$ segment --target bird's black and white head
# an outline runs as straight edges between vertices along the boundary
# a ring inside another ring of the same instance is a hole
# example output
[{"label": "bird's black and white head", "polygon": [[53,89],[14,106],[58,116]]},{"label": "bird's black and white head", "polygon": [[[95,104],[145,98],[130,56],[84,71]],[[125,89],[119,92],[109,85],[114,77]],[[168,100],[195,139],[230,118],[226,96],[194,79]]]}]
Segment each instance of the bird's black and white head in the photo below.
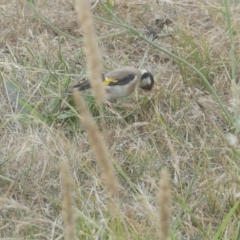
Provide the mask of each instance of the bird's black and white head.
[{"label": "bird's black and white head", "polygon": [[139,87],[143,89],[144,90],[149,91],[153,88],[154,84],[154,79],[152,74],[148,71],[144,69],[139,70],[141,71],[141,81],[139,85]]}]

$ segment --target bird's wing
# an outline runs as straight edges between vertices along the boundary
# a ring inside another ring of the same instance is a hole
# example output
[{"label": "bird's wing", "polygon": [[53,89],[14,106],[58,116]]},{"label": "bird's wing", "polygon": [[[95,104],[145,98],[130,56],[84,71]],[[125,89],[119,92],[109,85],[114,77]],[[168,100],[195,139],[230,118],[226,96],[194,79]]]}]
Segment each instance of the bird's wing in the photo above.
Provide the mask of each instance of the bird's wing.
[{"label": "bird's wing", "polygon": [[133,81],[136,81],[141,79],[141,74],[138,69],[132,67],[126,66],[124,67],[115,69],[105,74],[104,73],[104,77],[103,84],[106,86],[112,86],[121,85],[125,85]]},{"label": "bird's wing", "polygon": [[[127,85],[125,84],[127,84],[138,79],[139,78],[138,74],[137,69],[130,67],[125,67],[123,68],[119,68],[102,75],[103,85],[106,86]],[[85,80],[81,83],[77,84],[73,86],[73,88],[77,88],[79,91],[83,91],[88,89],[91,88],[90,82],[87,80]]]},{"label": "bird's wing", "polygon": [[113,78],[115,77],[105,76],[105,77],[103,81],[104,86],[112,86],[121,85],[125,85],[129,83],[135,79],[136,77],[136,75],[131,73],[121,78],[117,77]]},{"label": "bird's wing", "polygon": [[[80,90],[78,91],[83,91],[91,88],[91,84],[90,83],[88,79],[87,81],[86,77],[82,82],[77,84],[71,87],[74,89],[74,88]],[[105,77],[104,79],[104,75],[102,75],[102,81],[104,81]]]},{"label": "bird's wing", "polygon": [[81,83],[77,84],[72,87],[74,89],[78,89],[79,91],[83,91],[88,89],[91,88],[90,82],[87,80],[86,80]]}]

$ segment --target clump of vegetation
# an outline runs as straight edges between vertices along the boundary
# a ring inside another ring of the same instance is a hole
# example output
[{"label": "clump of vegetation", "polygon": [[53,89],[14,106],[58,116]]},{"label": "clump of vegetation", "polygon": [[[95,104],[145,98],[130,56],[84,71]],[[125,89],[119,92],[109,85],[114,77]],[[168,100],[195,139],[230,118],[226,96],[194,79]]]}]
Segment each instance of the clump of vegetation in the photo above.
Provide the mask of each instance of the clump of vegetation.
[{"label": "clump of vegetation", "polygon": [[[239,27],[240,15],[236,1],[218,0],[191,2],[181,1],[164,2],[154,1],[97,1],[91,5],[92,18],[87,15],[91,28],[84,28],[84,19],[80,19],[82,8],[77,8],[72,1],[4,1],[0,7],[1,52],[0,57],[1,80],[0,85],[0,144],[1,148],[0,173],[0,234],[1,238],[32,239],[225,239],[240,239],[239,208],[239,161],[240,157],[239,140],[239,110],[238,55]],[[95,91],[96,100],[89,91],[80,96],[76,92],[73,99],[64,93],[80,79],[88,75],[94,80],[93,69],[99,74],[102,63],[106,71],[125,65],[149,69],[154,75],[156,83],[152,92],[147,94],[139,90],[138,94],[117,101],[110,106],[101,104],[101,92]],[[91,40],[95,34],[99,46],[86,40],[86,33]]]}]

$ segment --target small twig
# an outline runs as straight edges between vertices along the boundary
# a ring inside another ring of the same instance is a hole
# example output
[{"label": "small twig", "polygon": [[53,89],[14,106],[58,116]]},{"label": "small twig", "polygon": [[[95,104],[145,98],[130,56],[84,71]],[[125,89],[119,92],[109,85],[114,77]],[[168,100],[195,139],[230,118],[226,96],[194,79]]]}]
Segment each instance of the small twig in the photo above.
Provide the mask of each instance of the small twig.
[{"label": "small twig", "polygon": [[158,38],[158,35],[156,31],[154,31],[152,27],[148,25],[138,16],[139,20],[145,25],[149,32],[148,34],[149,38],[153,41]]},{"label": "small twig", "polygon": [[91,5],[91,11],[99,2],[99,0],[97,0],[93,5],[92,7]]}]

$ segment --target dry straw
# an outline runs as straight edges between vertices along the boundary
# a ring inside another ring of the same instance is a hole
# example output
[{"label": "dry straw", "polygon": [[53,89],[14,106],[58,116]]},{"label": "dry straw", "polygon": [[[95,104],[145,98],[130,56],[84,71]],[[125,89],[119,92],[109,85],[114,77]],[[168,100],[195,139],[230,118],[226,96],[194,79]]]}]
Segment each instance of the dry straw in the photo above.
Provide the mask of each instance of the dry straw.
[{"label": "dry straw", "polygon": [[71,192],[71,180],[70,176],[68,163],[67,161],[63,161],[61,172],[62,180],[63,200],[63,213],[65,225],[66,232],[65,235],[66,236],[65,238],[66,240],[70,240],[74,239],[75,233],[75,223],[73,214],[73,210]]},{"label": "dry straw", "polygon": [[[89,1],[85,0],[76,0],[76,9],[80,23],[84,36],[84,42],[86,49],[87,68],[88,68],[89,77],[97,102],[101,105],[104,98],[104,91],[101,76],[102,68],[100,55],[97,44],[96,39],[97,39],[94,30],[93,23],[90,10]],[[103,172],[104,177],[107,185],[112,193],[117,193],[117,182],[112,164],[108,156],[107,146],[90,114],[82,97],[78,91],[73,92],[75,102],[79,110],[81,110],[81,119],[84,126],[86,130],[90,144],[96,156],[96,158]]]},{"label": "dry straw", "polygon": [[7,198],[11,191],[15,183],[16,182],[11,182],[11,183],[5,194],[3,194],[3,195],[0,199],[0,206],[3,206],[4,202],[8,199]]},{"label": "dry straw", "polygon": [[86,130],[89,142],[96,156],[96,158],[102,170],[106,183],[113,194],[117,193],[118,187],[117,189],[118,184],[114,171],[111,160],[109,158],[106,144],[97,126],[93,120],[80,93],[76,90],[74,90],[73,95],[74,96],[74,100],[78,108],[81,112],[81,120]]},{"label": "dry straw", "polygon": [[88,0],[76,0],[75,2],[76,10],[80,24],[84,37],[84,42],[86,49],[85,49],[87,64],[87,68],[90,82],[96,99],[99,104],[101,104],[104,98],[104,89],[102,84],[102,80],[101,76],[102,72],[102,65],[101,61],[100,54],[97,43],[97,37],[94,30],[93,21],[91,15],[90,9],[89,2]]},{"label": "dry straw", "polygon": [[161,180],[159,186],[158,198],[159,216],[159,222],[160,226],[159,231],[159,239],[162,240],[167,240],[169,235],[170,215],[169,205],[170,199],[170,194],[169,179],[169,175],[167,171],[168,170],[162,170],[161,175]]}]

